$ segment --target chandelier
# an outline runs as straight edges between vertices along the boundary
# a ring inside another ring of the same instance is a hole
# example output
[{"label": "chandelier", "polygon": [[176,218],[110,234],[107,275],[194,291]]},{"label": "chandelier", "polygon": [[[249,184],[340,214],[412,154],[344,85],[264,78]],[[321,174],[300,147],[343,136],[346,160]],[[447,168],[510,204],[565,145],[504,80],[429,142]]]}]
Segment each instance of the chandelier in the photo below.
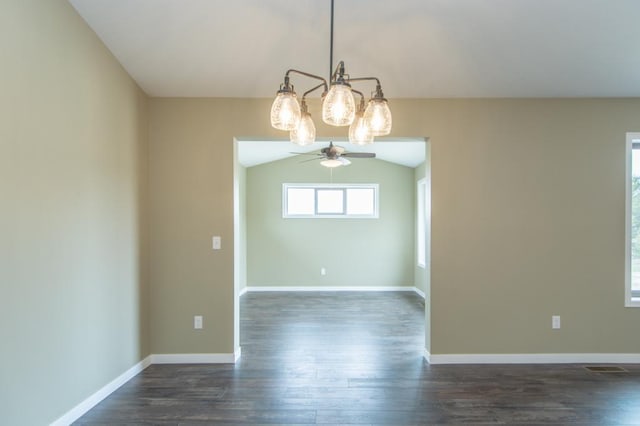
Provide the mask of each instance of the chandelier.
[{"label": "chandelier", "polygon": [[[333,126],[349,126],[349,142],[358,145],[372,144],[375,136],[383,136],[390,133],[392,125],[392,118],[388,103],[384,96],[379,79],[375,77],[364,77],[352,78],[345,71],[344,61],[340,61],[334,71],[333,66],[334,0],[331,0],[330,61],[330,83],[320,76],[294,69],[286,71],[283,84],[281,84],[271,108],[271,125],[277,129],[290,132],[290,141],[301,146],[311,144],[315,141],[316,129],[306,103],[306,96],[322,88],[322,121]],[[290,74],[295,74],[318,80],[320,83],[304,92],[300,101],[290,81]],[[365,97],[363,93],[352,88],[351,82],[376,81],[376,87],[365,106]],[[357,108],[354,93],[360,97]]]}]

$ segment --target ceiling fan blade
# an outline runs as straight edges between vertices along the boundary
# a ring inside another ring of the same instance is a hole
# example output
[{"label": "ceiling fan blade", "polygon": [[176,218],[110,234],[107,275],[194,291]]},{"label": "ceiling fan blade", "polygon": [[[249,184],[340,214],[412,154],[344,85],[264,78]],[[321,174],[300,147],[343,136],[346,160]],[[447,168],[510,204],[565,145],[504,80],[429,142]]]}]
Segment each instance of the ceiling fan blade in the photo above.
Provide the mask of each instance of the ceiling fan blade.
[{"label": "ceiling fan blade", "polygon": [[348,152],[350,153],[346,153],[342,154],[343,157],[360,158],[375,158],[377,154],[373,153],[361,152]]},{"label": "ceiling fan blade", "polygon": [[308,159],[306,160],[300,161],[300,163],[303,163],[313,161],[325,159],[325,157],[324,156],[320,156],[320,157]]},{"label": "ceiling fan blade", "polygon": [[317,156],[321,156],[324,154],[310,152],[306,153],[298,152],[289,152],[289,154],[302,155],[310,155]]}]

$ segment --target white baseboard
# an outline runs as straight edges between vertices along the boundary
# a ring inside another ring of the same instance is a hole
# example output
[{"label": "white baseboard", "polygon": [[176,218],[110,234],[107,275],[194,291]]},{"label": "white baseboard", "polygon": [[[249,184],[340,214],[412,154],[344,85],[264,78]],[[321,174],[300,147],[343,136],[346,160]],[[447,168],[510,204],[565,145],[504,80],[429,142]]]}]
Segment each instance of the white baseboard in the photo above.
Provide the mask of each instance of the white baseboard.
[{"label": "white baseboard", "polygon": [[135,376],[141,372],[151,364],[152,356],[149,356],[144,359],[126,371],[76,406],[61,417],[52,422],[50,426],[65,426],[70,425],[95,406]]},{"label": "white baseboard", "polygon": [[240,296],[241,296],[247,293],[248,289],[248,287],[244,287],[244,288],[240,290],[239,295]]},{"label": "white baseboard", "polygon": [[227,354],[154,354],[150,355],[143,360],[132,367],[66,413],[49,425],[51,426],[68,426],[77,420],[83,415],[139,373],[152,364],[203,364],[236,363],[241,355],[241,349],[239,346],[233,353]]},{"label": "white baseboard", "polygon": [[152,364],[204,364],[235,363],[239,353],[197,353],[193,354],[151,354]]},{"label": "white baseboard", "polygon": [[415,292],[423,297],[425,294],[415,287],[411,286],[250,286],[242,290],[245,292]]},{"label": "white baseboard", "polygon": [[565,364],[569,363],[584,364],[592,363],[605,364],[631,364],[640,363],[640,354],[590,353],[524,354],[437,354],[439,355],[429,354],[425,349],[425,358],[431,364]]},{"label": "white baseboard", "polygon": [[413,287],[412,290],[422,298],[426,300],[426,296],[424,292],[418,288],[417,287]]},{"label": "white baseboard", "polygon": [[423,355],[426,361],[431,364],[431,355],[429,351],[425,348],[424,351],[424,355]]}]

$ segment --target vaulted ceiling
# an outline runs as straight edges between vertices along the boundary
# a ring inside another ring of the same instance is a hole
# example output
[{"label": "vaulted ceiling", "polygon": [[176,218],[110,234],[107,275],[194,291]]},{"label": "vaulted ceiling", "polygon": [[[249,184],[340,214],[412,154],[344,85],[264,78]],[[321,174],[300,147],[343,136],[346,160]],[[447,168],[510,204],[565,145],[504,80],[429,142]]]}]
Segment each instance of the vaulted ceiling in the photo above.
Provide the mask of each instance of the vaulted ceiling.
[{"label": "vaulted ceiling", "polygon": [[[379,76],[387,98],[456,97],[565,97],[640,96],[640,0],[335,0],[335,60],[344,60],[351,76]],[[329,76],[330,0],[69,0],[142,88],[151,96],[208,97],[270,97],[274,95],[287,68],[297,68],[325,76]],[[302,88],[309,82],[293,82]],[[372,89],[363,84],[363,92]]]}]

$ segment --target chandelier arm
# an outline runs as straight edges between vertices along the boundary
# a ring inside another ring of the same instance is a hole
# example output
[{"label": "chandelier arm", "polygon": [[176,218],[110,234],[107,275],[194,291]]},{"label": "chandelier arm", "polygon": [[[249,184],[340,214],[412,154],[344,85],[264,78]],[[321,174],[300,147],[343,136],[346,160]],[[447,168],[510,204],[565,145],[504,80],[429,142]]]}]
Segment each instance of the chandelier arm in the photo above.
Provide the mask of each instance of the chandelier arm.
[{"label": "chandelier arm", "polygon": [[324,87],[324,93],[322,94],[326,94],[327,90],[328,90],[326,82],[324,82],[320,84],[307,91],[304,93],[302,98],[304,99],[307,95],[321,87]]},{"label": "chandelier arm", "polygon": [[360,109],[364,108],[365,101],[365,97],[363,93],[357,90],[353,89],[351,89],[351,91],[361,96],[360,105]]},{"label": "chandelier arm", "polygon": [[381,88],[381,84],[378,78],[376,77],[361,77],[357,78],[349,78],[348,82],[367,81],[375,80],[376,82],[375,97],[378,98],[384,98],[384,95]]},{"label": "chandelier arm", "polygon": [[303,97],[309,93],[319,88],[320,87],[324,87],[324,91],[323,94],[328,92],[328,84],[326,80],[322,77],[302,71],[295,69],[289,69],[285,74],[285,85],[289,86],[289,74],[292,73],[299,74],[307,77],[316,79],[322,81],[322,83],[310,90],[304,93]]},{"label": "chandelier arm", "polygon": [[366,81],[375,80],[377,84],[377,86],[381,86],[381,84],[378,78],[376,77],[360,77],[356,78],[349,78],[349,82],[360,81]]},{"label": "chandelier arm", "polygon": [[323,83],[327,88],[327,80],[322,77],[302,71],[295,69],[288,69],[285,75],[285,79],[288,79],[290,73],[295,73],[323,81]]}]

